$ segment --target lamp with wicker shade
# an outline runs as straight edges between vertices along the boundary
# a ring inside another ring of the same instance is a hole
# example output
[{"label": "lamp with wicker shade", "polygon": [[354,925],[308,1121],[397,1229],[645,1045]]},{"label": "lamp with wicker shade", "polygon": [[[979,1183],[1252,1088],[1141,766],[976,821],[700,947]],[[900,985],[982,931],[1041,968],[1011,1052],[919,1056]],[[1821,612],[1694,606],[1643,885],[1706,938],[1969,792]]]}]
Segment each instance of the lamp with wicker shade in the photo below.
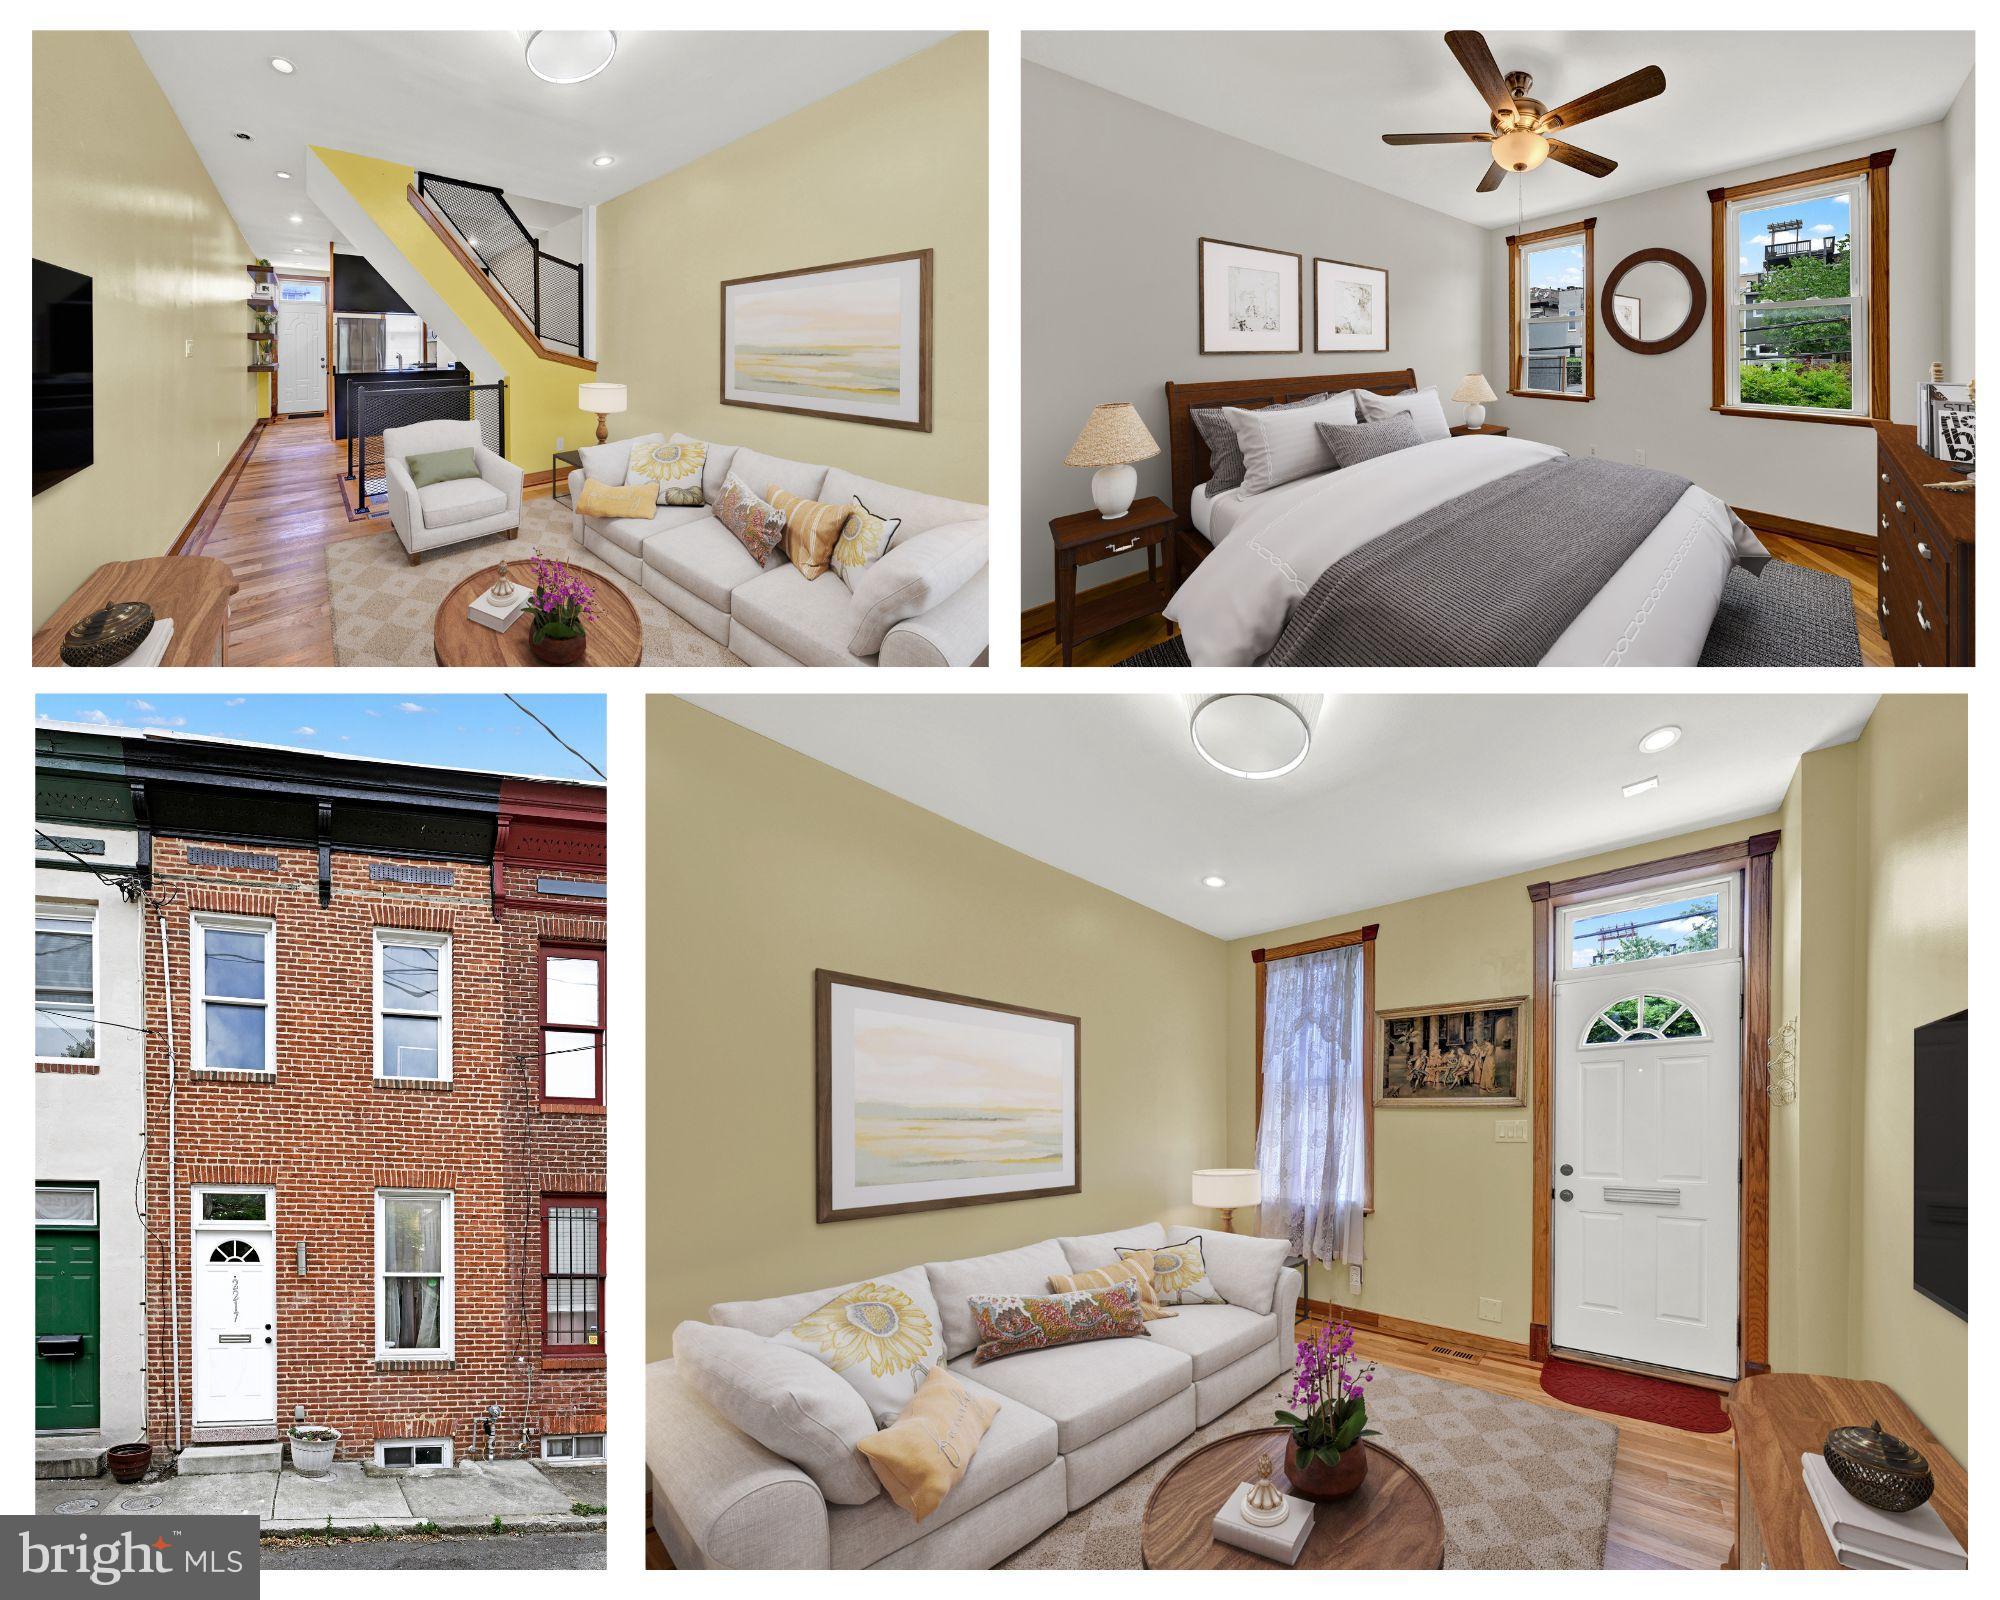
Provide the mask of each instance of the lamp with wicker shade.
[{"label": "lamp with wicker shade", "polygon": [[1454,403],[1466,404],[1465,427],[1476,430],[1484,426],[1486,403],[1495,401],[1497,397],[1482,374],[1473,373],[1466,376],[1451,397]]},{"label": "lamp with wicker shade", "polygon": [[1128,513],[1136,493],[1137,475],[1132,463],[1159,455],[1160,449],[1129,402],[1097,404],[1063,462],[1066,466],[1095,468],[1092,484],[1093,501],[1101,516],[1110,521]]}]

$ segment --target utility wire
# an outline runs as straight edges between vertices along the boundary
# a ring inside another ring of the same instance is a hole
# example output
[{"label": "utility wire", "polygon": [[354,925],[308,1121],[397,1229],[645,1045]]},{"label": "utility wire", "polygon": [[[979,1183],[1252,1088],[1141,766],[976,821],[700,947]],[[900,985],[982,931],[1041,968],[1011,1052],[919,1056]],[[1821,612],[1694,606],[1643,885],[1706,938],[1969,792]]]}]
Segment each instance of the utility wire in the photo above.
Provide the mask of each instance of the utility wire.
[{"label": "utility wire", "polygon": [[138,899],[142,891],[137,872],[103,871],[61,841],[36,828],[36,837],[45,847],[59,851],[100,881],[117,889],[123,898],[129,901]]},{"label": "utility wire", "polygon": [[554,740],[601,779],[608,782],[605,773],[573,746],[563,739],[538,716],[510,693],[503,696],[544,730]]}]

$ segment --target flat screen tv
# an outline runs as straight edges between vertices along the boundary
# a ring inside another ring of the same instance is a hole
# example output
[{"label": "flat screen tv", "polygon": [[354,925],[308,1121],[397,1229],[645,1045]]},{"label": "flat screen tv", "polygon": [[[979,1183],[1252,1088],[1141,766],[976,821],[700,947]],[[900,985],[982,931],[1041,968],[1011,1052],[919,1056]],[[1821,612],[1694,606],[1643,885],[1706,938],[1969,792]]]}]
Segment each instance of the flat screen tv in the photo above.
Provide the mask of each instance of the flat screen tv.
[{"label": "flat screen tv", "polygon": [[33,261],[32,409],[32,487],[35,495],[92,464],[94,447],[92,278],[38,259]]},{"label": "flat screen tv", "polygon": [[1917,1291],[1963,1319],[1967,1319],[1968,1239],[1967,1010],[1916,1028],[1914,1039],[1913,1279]]}]

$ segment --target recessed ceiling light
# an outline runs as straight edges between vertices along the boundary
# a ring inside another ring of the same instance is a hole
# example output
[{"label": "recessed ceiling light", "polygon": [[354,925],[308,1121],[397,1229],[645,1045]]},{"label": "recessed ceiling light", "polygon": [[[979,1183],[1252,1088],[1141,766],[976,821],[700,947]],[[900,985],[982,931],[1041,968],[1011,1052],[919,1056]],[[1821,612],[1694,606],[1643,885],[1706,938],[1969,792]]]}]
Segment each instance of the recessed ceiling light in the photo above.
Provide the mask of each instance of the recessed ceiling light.
[{"label": "recessed ceiling light", "polygon": [[1665,725],[1649,732],[1640,741],[1638,747],[1641,752],[1651,754],[1663,751],[1677,743],[1683,731],[1678,725]]},{"label": "recessed ceiling light", "polygon": [[530,35],[525,48],[526,65],[538,77],[555,84],[574,84],[596,76],[611,64],[617,50],[617,34],[609,30],[569,31],[542,30]]},{"label": "recessed ceiling light", "polygon": [[606,154],[595,157],[592,163],[594,167],[603,168],[613,165],[616,159],[614,156]]},{"label": "recessed ceiling light", "polygon": [[1623,786],[1622,792],[1625,797],[1630,798],[1634,797],[1657,788],[1660,781],[1656,775]]},{"label": "recessed ceiling light", "polygon": [[302,216],[298,214],[291,214],[288,220],[294,224],[302,224],[303,220]]},{"label": "recessed ceiling light", "polygon": [[289,171],[278,170],[275,175],[282,180],[290,180],[293,176]]},{"label": "recessed ceiling light", "polygon": [[1311,727],[1303,711],[1288,701],[1271,694],[1241,693],[1216,695],[1197,705],[1190,720],[1191,740],[1201,757],[1222,772],[1249,779],[1276,778],[1292,771],[1303,762],[1310,749]]},{"label": "recessed ceiling light", "polygon": [[294,73],[295,68],[292,62],[282,57],[272,57],[269,61],[270,66],[280,74],[287,75]]},{"label": "recessed ceiling light", "polygon": [[1219,889],[1226,886],[1226,879],[1219,875],[1209,874],[1202,878],[1203,885],[1212,889]]}]

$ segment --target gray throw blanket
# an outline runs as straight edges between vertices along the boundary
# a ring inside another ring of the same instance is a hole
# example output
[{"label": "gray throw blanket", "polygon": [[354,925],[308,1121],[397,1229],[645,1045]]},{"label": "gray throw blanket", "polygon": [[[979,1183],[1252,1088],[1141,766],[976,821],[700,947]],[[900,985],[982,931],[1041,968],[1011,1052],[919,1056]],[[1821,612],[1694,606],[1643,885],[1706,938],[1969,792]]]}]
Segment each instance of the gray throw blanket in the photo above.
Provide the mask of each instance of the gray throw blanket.
[{"label": "gray throw blanket", "polygon": [[1524,469],[1437,506],[1371,541],[1325,570],[1295,609],[1265,664],[1275,666],[1529,666],[1536,665],[1687,490],[1689,479],[1595,457],[1564,457]]}]

